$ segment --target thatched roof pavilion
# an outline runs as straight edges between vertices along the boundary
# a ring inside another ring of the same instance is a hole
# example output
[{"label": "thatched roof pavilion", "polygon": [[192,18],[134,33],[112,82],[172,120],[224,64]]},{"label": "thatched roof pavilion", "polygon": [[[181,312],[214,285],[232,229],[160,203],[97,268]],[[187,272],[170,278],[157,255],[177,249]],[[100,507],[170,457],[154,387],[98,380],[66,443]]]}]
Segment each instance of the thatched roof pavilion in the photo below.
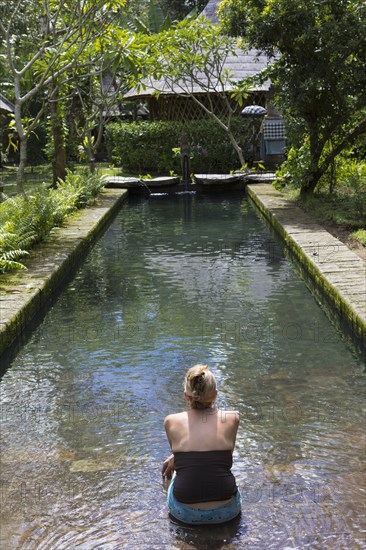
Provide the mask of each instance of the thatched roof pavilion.
[{"label": "thatched roof pavilion", "polygon": [[[125,99],[139,99],[147,101],[151,119],[176,120],[198,119],[204,116],[203,109],[185,94],[190,93],[200,96],[200,101],[204,103],[207,93],[206,78],[204,74],[197,73],[196,82],[179,82],[172,86],[164,80],[155,80],[151,78],[145,81],[145,88],[138,92],[134,89],[125,94]],[[210,94],[210,101],[215,103],[215,112],[220,113],[224,108],[222,91],[229,92],[232,88],[232,81],[239,81],[257,75],[267,67],[269,58],[252,49],[246,52],[240,49],[236,49],[235,54],[228,55],[225,61],[224,68],[231,73],[231,81],[227,80],[220,88],[220,94],[214,88]],[[258,84],[252,89],[247,101],[247,105],[253,103],[265,106],[270,83]],[[216,23],[218,22],[217,11],[219,0],[210,0],[201,14]],[[155,91],[159,91],[159,97],[154,96]]]}]

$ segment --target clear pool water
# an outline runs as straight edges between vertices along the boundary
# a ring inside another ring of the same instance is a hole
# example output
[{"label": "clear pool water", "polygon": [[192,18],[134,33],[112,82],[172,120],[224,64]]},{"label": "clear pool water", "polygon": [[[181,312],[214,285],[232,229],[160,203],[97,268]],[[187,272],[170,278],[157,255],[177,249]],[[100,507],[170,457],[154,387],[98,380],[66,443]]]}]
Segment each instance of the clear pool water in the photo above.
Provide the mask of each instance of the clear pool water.
[{"label": "clear pool water", "polygon": [[[334,549],[365,548],[365,378],[361,359],[333,327],[270,232],[244,197],[203,197],[187,194],[170,197],[159,195],[127,203],[60,296],[11,362],[2,378],[1,495],[2,513],[1,544],[2,549],[207,549],[217,548],[280,549]],[[232,468],[243,496],[242,519],[226,526],[190,528],[175,524],[167,515],[166,492],[160,473],[162,460],[170,453],[163,429],[164,415],[184,409],[182,382],[186,369],[197,362],[208,362],[218,377],[220,406],[240,410],[241,421]]]}]

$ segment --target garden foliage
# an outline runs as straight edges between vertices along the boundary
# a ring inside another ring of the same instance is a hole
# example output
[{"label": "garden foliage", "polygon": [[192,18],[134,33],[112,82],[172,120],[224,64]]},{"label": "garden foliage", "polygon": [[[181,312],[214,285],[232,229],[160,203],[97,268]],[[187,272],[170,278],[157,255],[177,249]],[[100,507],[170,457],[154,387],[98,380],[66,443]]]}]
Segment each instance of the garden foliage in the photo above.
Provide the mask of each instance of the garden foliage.
[{"label": "garden foliage", "polygon": [[[106,129],[106,138],[110,157],[114,163],[122,167],[126,171],[137,174],[147,173],[158,173],[167,174],[172,170],[181,173],[180,155],[174,153],[173,149],[179,148],[181,135],[186,134],[190,143],[190,172],[210,173],[217,172],[227,172],[233,169],[240,168],[237,155],[231,144],[227,135],[214,120],[206,119],[180,122],[176,121],[161,121],[126,123],[122,121],[109,124]],[[244,152],[244,156],[248,157],[252,141],[252,124],[238,117],[232,119],[232,130]]]},{"label": "garden foliage", "polygon": [[[366,162],[358,160],[357,156],[359,151],[348,150],[337,156],[332,164],[320,180],[315,195],[303,197],[301,201],[303,207],[322,223],[326,222],[352,230],[351,236],[366,246]],[[276,188],[280,188],[288,182],[287,192],[293,200],[299,200],[299,190],[301,186],[301,179],[309,157],[308,147],[306,141],[300,149],[290,148],[287,160],[277,173],[278,178],[275,184]]]},{"label": "garden foliage", "polygon": [[104,185],[100,178],[85,171],[80,174],[68,173],[65,181],[59,181],[57,188],[48,188],[44,183],[40,190],[28,196],[23,195],[7,198],[0,206],[0,271],[26,268],[19,260],[26,255],[31,247],[45,238],[55,226],[61,226],[67,217],[76,210],[92,203],[96,195],[100,192]]},{"label": "garden foliage", "polygon": [[[301,164],[301,191],[304,195],[313,193],[323,176],[342,152],[357,145],[361,139],[364,144],[366,133],[366,73],[365,69],[366,53],[366,4],[364,0],[290,0],[224,0],[220,4],[221,14],[227,31],[245,38],[251,47],[267,54],[272,60],[266,74],[276,90],[277,101],[287,120],[294,119],[302,123],[303,132],[287,143],[298,150],[298,157]],[[292,175],[299,180],[295,162],[287,166],[296,170]],[[305,139],[308,143],[306,151],[301,149]]]},{"label": "garden foliage", "polygon": [[[355,219],[356,226],[360,225],[362,228],[366,223],[366,162],[358,160],[351,149],[337,156],[319,181],[317,191],[320,193],[328,192],[341,197],[349,212]],[[277,184],[280,188],[283,183],[289,183],[295,187],[300,188],[308,166],[310,156],[308,139],[304,143],[300,148],[291,147],[288,153],[287,159],[277,172]],[[335,199],[330,196],[330,200]]]}]

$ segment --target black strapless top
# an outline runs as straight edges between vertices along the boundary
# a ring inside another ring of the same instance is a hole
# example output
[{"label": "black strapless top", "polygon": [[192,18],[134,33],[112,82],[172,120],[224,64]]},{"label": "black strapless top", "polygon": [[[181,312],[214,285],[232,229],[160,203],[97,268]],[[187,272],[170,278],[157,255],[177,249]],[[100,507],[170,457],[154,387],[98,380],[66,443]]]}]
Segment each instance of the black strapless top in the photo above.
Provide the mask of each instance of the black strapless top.
[{"label": "black strapless top", "polygon": [[215,451],[200,451],[178,452],[174,453],[174,466],[176,473],[173,491],[174,497],[179,501],[186,504],[229,499],[236,493],[237,488],[234,476],[231,472],[232,462],[232,450],[227,450]]}]

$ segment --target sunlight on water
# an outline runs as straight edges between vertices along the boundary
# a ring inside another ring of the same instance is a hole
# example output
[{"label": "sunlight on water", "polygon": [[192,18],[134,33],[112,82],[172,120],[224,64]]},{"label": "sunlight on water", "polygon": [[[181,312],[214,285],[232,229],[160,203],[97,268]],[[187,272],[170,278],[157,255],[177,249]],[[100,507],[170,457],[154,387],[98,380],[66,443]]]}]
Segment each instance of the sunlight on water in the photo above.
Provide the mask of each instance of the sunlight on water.
[{"label": "sunlight on water", "polygon": [[[1,549],[212,549],[218,548],[281,549],[332,549],[365,548],[365,496],[365,378],[360,358],[329,322],[277,242],[243,197],[201,199],[191,193],[171,198],[163,195],[126,204],[63,293],[9,364],[1,383],[2,412],[1,493],[2,514]],[[221,527],[184,527],[170,520],[167,513],[166,492],[160,477],[161,461],[170,453],[163,429],[164,415],[183,409],[182,382],[186,369],[197,362],[208,362],[218,377],[220,406],[239,409],[241,417],[233,470],[243,496],[242,519]]]}]

